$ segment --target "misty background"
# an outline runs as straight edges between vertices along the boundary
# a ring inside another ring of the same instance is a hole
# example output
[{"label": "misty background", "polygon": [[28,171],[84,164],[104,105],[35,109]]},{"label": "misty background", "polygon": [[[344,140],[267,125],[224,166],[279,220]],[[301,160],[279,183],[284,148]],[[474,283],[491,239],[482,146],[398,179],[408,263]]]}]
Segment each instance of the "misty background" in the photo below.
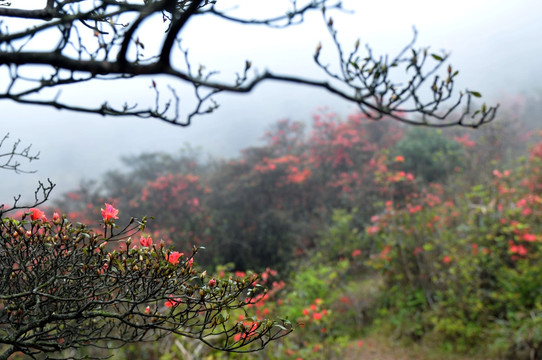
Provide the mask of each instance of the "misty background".
[{"label": "misty background", "polygon": [[[19,105],[8,101],[1,101],[0,134],[9,133],[12,141],[21,139],[23,146],[31,144],[34,150],[40,152],[40,160],[22,166],[24,170],[36,170],[35,174],[17,174],[5,171],[0,174],[0,202],[10,202],[11,195],[32,195],[38,181],[50,178],[57,186],[53,198],[77,186],[82,179],[99,178],[104,172],[121,166],[120,157],[155,151],[175,152],[187,144],[201,148],[205,154],[223,157],[234,157],[239,150],[256,143],[268,125],[282,118],[311,121],[311,116],[318,108],[325,107],[343,116],[354,111],[355,106],[321,90],[266,81],[248,95],[219,95],[216,99],[221,106],[215,113],[196,118],[188,128],[173,126],[156,120],[104,117],[62,111],[41,107]],[[375,54],[397,54],[413,37],[412,25],[419,31],[416,47],[430,46],[435,52],[443,49],[451,53],[450,63],[460,71],[456,91],[467,88],[481,92],[486,103],[494,104],[508,95],[540,93],[542,76],[540,61],[542,54],[542,2],[535,0],[512,2],[502,0],[439,2],[428,0],[406,2],[398,0],[375,2],[354,0],[343,2],[345,8],[354,12],[332,14],[344,47],[352,46],[356,39],[371,46]],[[319,40],[323,45],[322,55],[332,64],[334,60],[328,33],[320,13],[316,11],[303,24],[282,30],[226,24],[220,21],[208,22],[205,16],[191,21],[183,32],[183,46],[189,48],[193,64],[203,64],[210,70],[220,70],[225,77],[243,69],[245,60],[251,60],[255,69],[322,79],[324,75],[313,63],[312,57]],[[76,87],[68,95],[78,99],[101,100],[104,92],[119,101],[142,102],[153,96],[150,77],[128,82],[97,82]],[[230,1],[233,11],[253,14],[257,17],[283,13],[287,7],[288,1],[251,0],[247,1]],[[182,84],[172,79],[155,77],[158,86],[165,89],[168,84],[183,90]],[[159,44],[161,38],[149,33],[141,34],[142,42],[149,47]],[[14,1],[12,7],[44,5],[45,1]],[[241,3],[236,11],[234,3]]]}]

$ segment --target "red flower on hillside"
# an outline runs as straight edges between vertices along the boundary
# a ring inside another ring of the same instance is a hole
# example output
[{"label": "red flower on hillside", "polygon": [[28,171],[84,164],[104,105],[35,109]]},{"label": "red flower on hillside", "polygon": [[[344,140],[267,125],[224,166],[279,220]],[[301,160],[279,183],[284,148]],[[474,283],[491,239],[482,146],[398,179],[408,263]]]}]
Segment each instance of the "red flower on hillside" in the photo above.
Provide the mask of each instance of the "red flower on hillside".
[{"label": "red flower on hillside", "polygon": [[519,256],[523,256],[527,255],[528,251],[525,247],[521,245],[517,245],[511,241],[509,241],[509,249],[511,253],[521,255]]},{"label": "red flower on hillside", "polygon": [[460,137],[458,136],[454,136],[454,140],[460,144],[466,147],[473,147],[475,146],[475,142],[469,139],[469,135],[468,134],[464,134],[464,135]]},{"label": "red flower on hillside", "polygon": [[523,240],[529,242],[533,242],[537,240],[537,236],[534,234],[527,233],[523,234]]}]

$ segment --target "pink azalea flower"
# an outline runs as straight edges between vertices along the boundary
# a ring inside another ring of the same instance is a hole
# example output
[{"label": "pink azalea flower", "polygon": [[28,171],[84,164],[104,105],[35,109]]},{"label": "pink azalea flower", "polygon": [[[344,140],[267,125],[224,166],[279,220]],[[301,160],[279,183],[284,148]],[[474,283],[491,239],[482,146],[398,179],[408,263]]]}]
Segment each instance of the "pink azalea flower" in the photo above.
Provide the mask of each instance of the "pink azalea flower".
[{"label": "pink azalea flower", "polygon": [[117,219],[118,219],[118,214],[119,210],[113,207],[111,204],[105,203],[105,209],[102,208],[101,211],[103,219],[106,224],[112,223],[112,220]]},{"label": "pink azalea flower", "polygon": [[140,241],[140,245],[143,247],[151,247],[153,241],[151,237],[149,236],[146,238],[142,236],[141,235]]},{"label": "pink azalea flower", "polygon": [[216,281],[213,277],[212,279],[210,279],[208,284],[211,288],[212,287],[216,286]]}]

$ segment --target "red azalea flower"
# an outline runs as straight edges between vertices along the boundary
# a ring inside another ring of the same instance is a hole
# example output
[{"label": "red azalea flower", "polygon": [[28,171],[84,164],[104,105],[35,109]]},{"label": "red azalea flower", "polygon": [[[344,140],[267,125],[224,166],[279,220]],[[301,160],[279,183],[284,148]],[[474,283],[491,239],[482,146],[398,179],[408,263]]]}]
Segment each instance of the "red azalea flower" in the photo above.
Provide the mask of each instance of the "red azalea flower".
[{"label": "red azalea flower", "polygon": [[174,265],[178,264],[179,260],[180,257],[185,254],[175,251],[170,254],[167,254],[166,257],[167,261]]},{"label": "red azalea flower", "polygon": [[170,296],[168,301],[166,301],[164,305],[167,307],[175,307],[181,304],[182,303],[182,299],[180,298],[174,298]]},{"label": "red azalea flower", "polygon": [[30,211],[31,220],[34,220],[32,221],[38,220],[47,221],[47,219],[43,211],[40,210],[36,208],[32,208],[28,211]]},{"label": "red azalea flower", "polygon": [[527,233],[523,235],[523,240],[529,242],[533,242],[537,240],[537,236],[535,234],[531,234]]}]

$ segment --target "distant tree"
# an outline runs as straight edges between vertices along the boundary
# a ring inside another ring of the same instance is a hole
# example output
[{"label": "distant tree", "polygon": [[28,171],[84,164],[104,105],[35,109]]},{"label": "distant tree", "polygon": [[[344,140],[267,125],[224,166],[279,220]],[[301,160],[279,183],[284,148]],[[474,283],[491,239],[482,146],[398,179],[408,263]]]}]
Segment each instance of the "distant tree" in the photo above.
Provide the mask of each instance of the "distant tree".
[{"label": "distant tree", "polygon": [[[441,131],[427,131],[430,129],[420,128],[410,128],[405,134],[403,138],[398,142],[394,150],[396,154],[404,157],[404,161],[402,167],[405,171],[412,173],[427,183],[434,182],[441,182],[455,172],[459,167],[463,166],[463,158],[464,152],[460,144],[456,141],[445,136]],[[470,140],[465,137],[466,142]]]},{"label": "distant tree", "polygon": [[[414,45],[416,38],[395,56],[379,56],[372,53],[371,48],[361,51],[359,41],[348,48],[341,44],[330,12],[342,9],[341,1],[323,0],[293,0],[284,15],[265,18],[240,17],[223,6],[223,2],[215,0],[146,0],[142,1],[96,0],[47,0],[44,8],[28,10],[14,8],[10,2],[0,2],[0,69],[4,69],[6,86],[0,90],[0,99],[8,99],[23,104],[32,104],[95,114],[160,119],[172,124],[188,126],[194,116],[212,112],[219,107],[214,97],[220,93],[249,93],[259,84],[271,80],[289,84],[300,84],[322,89],[356,104],[361,112],[374,120],[386,116],[405,123],[433,126],[446,126],[457,125],[476,127],[493,119],[497,108],[484,105],[478,110],[472,109],[472,97],[480,97],[479,92],[468,90],[455,95],[454,82],[458,72],[449,65],[446,70],[440,71],[448,59],[448,54],[429,52],[428,48],[416,49]],[[249,59],[229,81],[217,78],[218,71],[206,69],[204,65],[194,66],[180,40],[187,21],[205,21],[211,24],[215,19],[247,26],[262,26],[274,28],[284,28],[302,23],[306,15],[313,11],[320,11],[333,43],[337,58],[337,64],[325,64],[321,55],[328,50],[317,44],[313,59],[323,72],[322,79],[303,78],[299,76],[278,74],[267,70],[257,72]],[[141,105],[134,103],[115,104],[105,99],[99,104],[92,106],[86,96],[77,101],[66,97],[60,91],[76,86],[83,88],[88,82],[124,80],[146,76],[162,75],[192,86],[196,100],[192,109],[184,109],[187,117],[179,115],[180,97],[175,87],[169,85],[167,97],[155,80],[149,81],[155,97],[149,104]],[[162,17],[164,24],[161,46],[154,52],[141,41],[138,34],[160,30],[148,28],[148,20],[157,16]],[[9,19],[26,20],[11,23]]]}]

